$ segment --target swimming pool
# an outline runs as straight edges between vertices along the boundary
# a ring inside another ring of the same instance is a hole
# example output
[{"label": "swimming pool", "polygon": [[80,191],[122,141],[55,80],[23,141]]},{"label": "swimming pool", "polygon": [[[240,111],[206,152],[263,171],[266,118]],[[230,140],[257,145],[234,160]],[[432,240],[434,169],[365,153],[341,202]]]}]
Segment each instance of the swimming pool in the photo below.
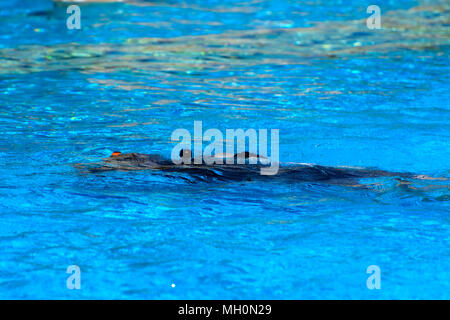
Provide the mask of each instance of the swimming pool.
[{"label": "swimming pool", "polygon": [[[450,298],[450,250],[449,183],[436,181],[414,182],[416,189],[402,187],[394,178],[367,179],[368,189],[313,183],[282,184],[276,182],[190,183],[145,171],[86,174],[74,168],[74,164],[100,160],[114,151],[156,153],[169,157],[172,148],[171,133],[178,128],[193,130],[194,121],[202,121],[204,128],[257,128],[280,129],[280,161],[371,167],[450,178],[449,3],[444,1],[381,1],[382,30],[369,30],[365,24],[367,3],[360,1],[319,1],[305,3],[285,0],[175,1],[139,1],[127,3],[81,5],[82,30],[66,29],[66,6],[43,1],[11,1],[0,4],[0,161],[0,298],[13,299],[432,299]],[[69,290],[66,286],[67,266],[78,265],[81,271],[81,290]],[[381,290],[368,290],[366,268],[376,264],[381,270]]]}]

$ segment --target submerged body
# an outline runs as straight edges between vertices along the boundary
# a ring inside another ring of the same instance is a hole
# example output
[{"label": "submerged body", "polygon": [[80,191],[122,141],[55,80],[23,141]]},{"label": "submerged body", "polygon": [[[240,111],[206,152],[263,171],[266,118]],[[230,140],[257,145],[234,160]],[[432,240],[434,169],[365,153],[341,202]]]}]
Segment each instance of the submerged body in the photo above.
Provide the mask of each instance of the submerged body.
[{"label": "submerged body", "polygon": [[[282,180],[288,182],[323,182],[331,184],[337,184],[353,186],[363,186],[358,183],[358,179],[366,178],[385,177],[408,178],[426,180],[448,180],[445,178],[435,178],[423,175],[417,175],[410,173],[391,172],[382,170],[362,168],[346,167],[334,167],[311,164],[307,164],[297,163],[280,166],[276,175],[267,176],[260,173],[260,169],[268,166],[259,163],[255,164],[251,164],[249,160],[252,158],[258,159],[260,163],[268,159],[246,152],[240,153],[233,156],[234,161],[240,159],[245,163],[241,164],[234,163],[228,165],[226,159],[222,159],[223,164],[206,164],[205,161],[194,161],[194,159],[189,159],[188,163],[176,164],[170,160],[154,154],[150,154],[130,153],[124,154],[116,152],[104,160],[100,165],[96,164],[89,166],[91,167],[79,166],[85,168],[90,172],[97,173],[112,171],[154,170],[166,173],[175,173],[186,174],[195,179],[206,181],[216,180],[221,181],[246,181],[268,179]],[[182,151],[179,156],[183,156]]]}]

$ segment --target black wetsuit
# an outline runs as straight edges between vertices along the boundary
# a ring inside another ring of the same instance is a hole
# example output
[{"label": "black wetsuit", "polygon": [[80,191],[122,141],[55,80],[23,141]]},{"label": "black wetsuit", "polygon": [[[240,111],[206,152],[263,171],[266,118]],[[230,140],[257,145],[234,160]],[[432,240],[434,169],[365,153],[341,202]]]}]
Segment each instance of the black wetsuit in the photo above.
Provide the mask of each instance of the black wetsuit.
[{"label": "black wetsuit", "polygon": [[208,165],[203,162],[200,164],[174,164],[171,160],[165,159],[158,155],[149,154],[129,153],[116,156],[112,156],[104,160],[103,164],[99,166],[91,166],[87,168],[91,172],[120,171],[149,170],[155,170],[165,172],[170,172],[185,173],[194,178],[198,178],[203,180],[242,181],[266,179],[279,179],[291,182],[298,181],[311,182],[315,181],[330,182],[347,181],[357,179],[375,177],[401,177],[405,178],[414,177],[412,173],[399,173],[380,170],[323,166],[319,165],[301,164],[297,164],[281,166],[275,175],[261,175],[261,168],[269,166],[258,164],[249,164],[247,159],[247,164],[216,164]]}]

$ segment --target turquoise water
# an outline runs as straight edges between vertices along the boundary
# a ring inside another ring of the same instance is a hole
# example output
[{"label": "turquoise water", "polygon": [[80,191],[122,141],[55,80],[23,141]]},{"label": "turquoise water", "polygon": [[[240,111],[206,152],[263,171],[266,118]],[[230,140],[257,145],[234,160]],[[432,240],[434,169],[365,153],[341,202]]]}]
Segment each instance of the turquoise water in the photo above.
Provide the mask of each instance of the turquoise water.
[{"label": "turquoise water", "polygon": [[[114,151],[156,153],[169,157],[174,144],[169,140],[173,130],[184,127],[193,133],[193,121],[202,121],[204,129],[257,128],[280,129],[280,161],[371,167],[450,178],[449,3],[444,1],[381,1],[382,30],[369,30],[365,24],[367,3],[360,1],[324,1],[308,2],[280,0],[186,1],[139,1],[127,3],[82,5],[82,30],[66,30],[66,5],[53,5],[51,1],[2,1],[0,8],[0,155],[0,298],[15,299],[344,299],[450,299],[450,194],[448,181],[414,181],[409,189],[393,178],[366,179],[367,189],[314,183],[283,184],[274,179],[270,182],[191,183],[146,171],[87,174],[75,169],[74,164],[98,161]],[[78,265],[81,270],[81,290],[66,289],[67,266]],[[381,290],[369,290],[366,285],[368,265],[378,265],[381,270]]]}]

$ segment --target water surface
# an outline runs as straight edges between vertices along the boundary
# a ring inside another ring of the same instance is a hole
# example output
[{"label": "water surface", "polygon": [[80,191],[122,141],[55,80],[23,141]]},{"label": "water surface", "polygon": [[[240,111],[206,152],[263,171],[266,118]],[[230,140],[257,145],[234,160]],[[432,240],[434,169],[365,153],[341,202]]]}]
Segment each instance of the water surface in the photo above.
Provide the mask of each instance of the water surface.
[{"label": "water surface", "polygon": [[[66,30],[66,6],[38,1],[10,1],[0,4],[0,159],[4,163],[0,168],[0,298],[125,299],[382,299],[450,298],[450,252],[449,183],[444,181],[414,181],[411,189],[390,178],[373,179],[361,182],[372,185],[367,189],[314,183],[283,184],[278,182],[194,183],[149,172],[114,172],[100,175],[84,174],[72,166],[77,163],[97,161],[114,151],[156,153],[169,157],[174,144],[170,139],[172,131],[180,127],[193,131],[193,121],[203,121],[203,128],[253,128],[280,129],[280,161],[359,166],[450,177],[449,36],[449,3],[444,1],[381,1],[382,30],[369,30],[365,24],[367,4],[360,1],[331,1],[300,2],[283,0],[181,1],[138,1],[126,3],[82,5],[82,30]],[[66,289],[66,267],[78,264],[82,273],[82,290]],[[382,290],[367,290],[367,266],[379,265],[382,273]]]}]

